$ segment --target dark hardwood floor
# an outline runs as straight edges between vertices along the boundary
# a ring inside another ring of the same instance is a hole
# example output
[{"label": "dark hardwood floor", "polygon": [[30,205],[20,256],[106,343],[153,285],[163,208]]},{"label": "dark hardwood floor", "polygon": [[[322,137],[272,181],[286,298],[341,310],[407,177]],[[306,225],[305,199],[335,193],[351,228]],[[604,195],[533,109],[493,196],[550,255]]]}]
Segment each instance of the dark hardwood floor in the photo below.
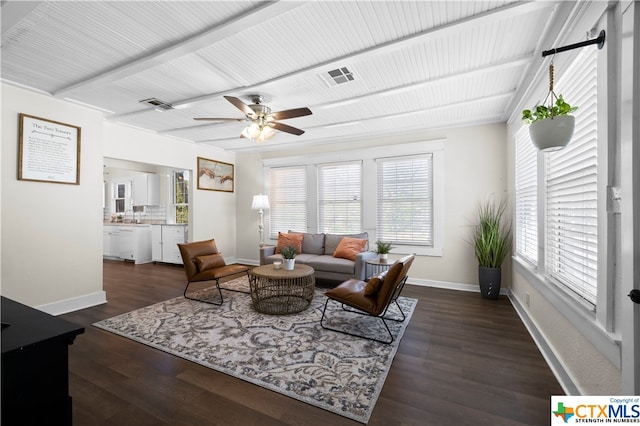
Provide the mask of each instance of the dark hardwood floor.
[{"label": "dark hardwood floor", "polygon": [[[215,371],[91,326],[94,322],[174,297],[183,295],[184,279],[183,267],[160,264],[135,264],[104,260],[104,288],[107,293],[107,304],[67,314],[61,317],[86,326],[86,332],[77,337],[69,352],[70,384],[75,425],[355,425],[359,423]],[[368,425],[544,425],[550,422],[550,395],[564,393],[508,300],[503,297],[496,301],[482,300],[480,294],[407,285],[402,295],[419,299]]]}]

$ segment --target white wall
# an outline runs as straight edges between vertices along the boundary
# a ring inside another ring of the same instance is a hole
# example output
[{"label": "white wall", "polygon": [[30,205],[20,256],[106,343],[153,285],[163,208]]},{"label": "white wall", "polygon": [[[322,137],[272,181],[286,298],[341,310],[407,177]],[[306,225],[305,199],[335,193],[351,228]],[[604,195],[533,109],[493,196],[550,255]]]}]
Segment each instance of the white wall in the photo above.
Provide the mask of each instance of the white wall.
[{"label": "white wall", "polygon": [[[1,195],[2,207],[1,294],[29,306],[39,306],[45,310],[50,303],[59,302],[64,305],[103,303],[105,297],[102,286],[102,114],[38,94],[2,84],[2,149]],[[80,185],[76,185],[23,181],[17,179],[18,152],[19,112],[81,127]]]},{"label": "white wall", "polygon": [[[192,183],[189,240],[194,241],[215,238],[218,246],[228,260],[234,259],[236,251],[236,193],[204,190],[197,189],[197,156],[229,163],[235,163],[235,154],[205,145],[182,141],[172,138],[162,136],[113,123],[107,122],[104,126],[104,157],[127,160],[192,171]],[[236,176],[235,191],[239,187]],[[238,174],[239,169],[236,164],[235,173]]]},{"label": "white wall", "polygon": [[[466,241],[475,216],[478,202],[492,195],[501,197],[506,189],[506,134],[504,125],[498,124],[383,138],[286,151],[265,152],[261,155],[251,154],[239,154],[237,160],[238,166],[242,171],[242,183],[238,192],[238,258],[258,263],[258,213],[250,210],[251,196],[265,191],[262,160],[291,156],[318,155],[334,152],[379,146],[388,146],[391,151],[394,144],[446,139],[444,144],[444,244],[442,257],[418,256],[412,267],[411,282],[425,284],[477,288],[477,264],[472,248]],[[509,265],[505,261],[503,277],[508,280]],[[508,286],[507,280],[503,285]]]},{"label": "white wall", "polygon": [[[107,157],[196,171],[198,156],[230,163],[235,163],[235,154],[214,148],[182,141],[104,121],[102,113],[2,83],[2,109],[1,192],[2,208],[0,228],[2,237],[1,248],[1,273],[0,290],[3,296],[54,314],[59,314],[105,302],[102,271],[103,205],[103,158]],[[81,168],[80,186],[17,180],[19,112],[81,127]],[[229,261],[235,260],[236,248],[236,193],[198,190],[194,177],[191,198],[190,241],[214,238]]]}]

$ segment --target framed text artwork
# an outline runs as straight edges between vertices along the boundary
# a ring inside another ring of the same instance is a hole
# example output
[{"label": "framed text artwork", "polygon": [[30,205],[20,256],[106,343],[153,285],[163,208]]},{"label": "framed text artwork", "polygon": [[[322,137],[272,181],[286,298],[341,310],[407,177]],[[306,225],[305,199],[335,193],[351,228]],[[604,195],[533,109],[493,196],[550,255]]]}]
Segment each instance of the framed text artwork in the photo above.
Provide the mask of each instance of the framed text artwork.
[{"label": "framed text artwork", "polygon": [[198,176],[197,185],[197,189],[218,191],[233,192],[234,190],[234,165],[232,164],[198,157],[197,162]]},{"label": "framed text artwork", "polygon": [[80,185],[80,151],[81,131],[80,127],[41,118],[20,113],[19,118],[19,152],[18,179],[23,180],[58,183]]}]

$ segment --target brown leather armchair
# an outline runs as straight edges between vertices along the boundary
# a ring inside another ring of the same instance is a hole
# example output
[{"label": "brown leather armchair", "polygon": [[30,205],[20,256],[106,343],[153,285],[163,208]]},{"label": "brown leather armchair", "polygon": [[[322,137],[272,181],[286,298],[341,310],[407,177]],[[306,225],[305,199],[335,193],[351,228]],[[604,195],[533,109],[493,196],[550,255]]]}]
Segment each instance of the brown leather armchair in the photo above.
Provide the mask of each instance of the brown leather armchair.
[{"label": "brown leather armchair", "polygon": [[[219,281],[222,278],[242,273],[248,273],[249,268],[241,265],[226,265],[221,253],[218,250],[214,239],[184,244],[177,244],[184,264],[184,268],[187,279],[187,284],[184,291],[185,298],[219,306],[223,303],[223,298]],[[195,298],[188,295],[187,291],[191,283],[206,281],[214,281],[219,295],[219,302]],[[227,289],[225,290],[238,291],[233,289]]]},{"label": "brown leather armchair", "polygon": [[[327,298],[320,322],[322,327],[326,329],[389,344],[393,342],[394,338],[387,324],[387,320],[402,322],[407,318],[397,301],[407,279],[407,273],[415,257],[414,255],[408,255],[398,260],[386,271],[372,278],[367,282],[355,279],[351,279],[326,292]],[[379,318],[384,325],[389,336],[389,340],[382,340],[330,327],[325,324],[327,306],[331,300],[341,303],[343,310],[353,313],[367,315]],[[402,318],[394,318],[386,316],[388,309],[392,302],[396,304]]]}]

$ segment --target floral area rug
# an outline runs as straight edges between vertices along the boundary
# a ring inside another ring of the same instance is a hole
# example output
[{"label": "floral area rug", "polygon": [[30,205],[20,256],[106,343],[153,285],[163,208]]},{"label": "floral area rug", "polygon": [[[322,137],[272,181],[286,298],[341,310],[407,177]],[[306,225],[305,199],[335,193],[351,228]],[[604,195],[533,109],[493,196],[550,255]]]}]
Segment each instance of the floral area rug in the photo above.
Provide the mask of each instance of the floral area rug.
[{"label": "floral area rug", "polygon": [[[94,326],[114,333],[307,403],[363,423],[368,422],[393,360],[401,338],[417,303],[416,299],[400,297],[398,301],[407,318],[403,323],[387,321],[395,340],[389,345],[353,337],[321,328],[320,321],[326,298],[323,289],[317,289],[311,307],[298,314],[276,316],[258,313],[253,309],[249,294],[223,290],[224,302],[220,307],[179,297],[98,322]],[[347,327],[373,337],[385,338],[386,330],[379,319],[360,315],[345,313],[338,303],[330,302],[328,310],[329,327]],[[248,291],[247,277],[243,277],[222,284],[222,287]],[[199,291],[198,298],[216,295],[213,288]],[[388,316],[400,317],[395,306],[389,309]]]}]

